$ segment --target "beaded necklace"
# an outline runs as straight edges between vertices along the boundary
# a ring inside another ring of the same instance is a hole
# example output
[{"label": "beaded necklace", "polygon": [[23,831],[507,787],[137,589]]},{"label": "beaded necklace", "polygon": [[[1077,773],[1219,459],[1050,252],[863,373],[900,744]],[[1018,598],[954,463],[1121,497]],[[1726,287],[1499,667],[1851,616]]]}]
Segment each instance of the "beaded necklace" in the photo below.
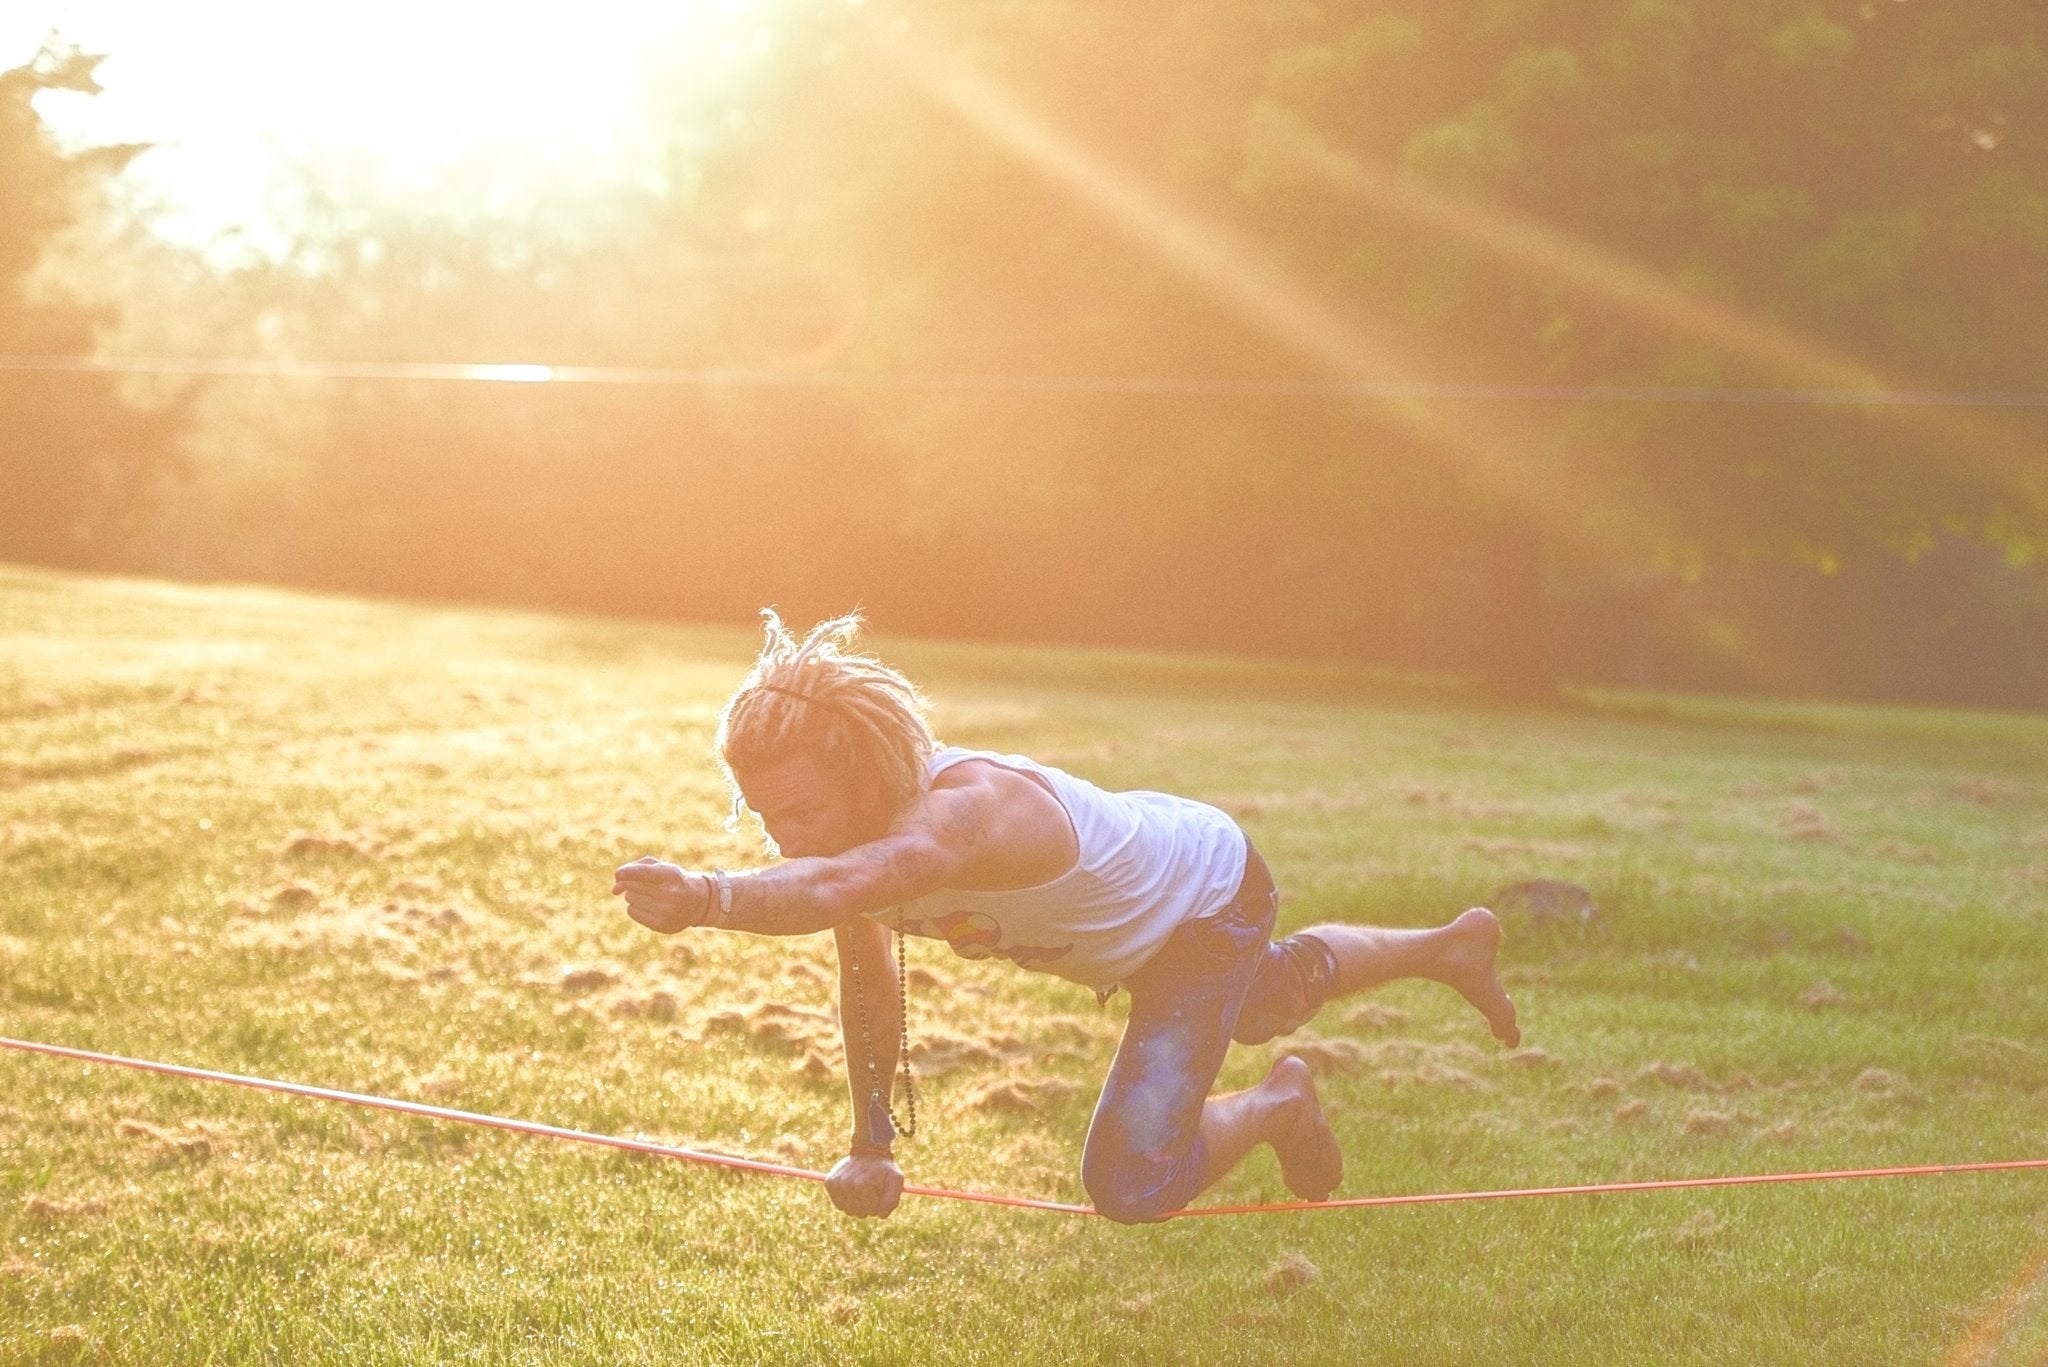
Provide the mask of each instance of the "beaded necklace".
[{"label": "beaded necklace", "polygon": [[899,983],[899,1062],[907,1099],[908,1123],[896,1117],[892,1098],[885,1101],[881,1091],[865,992],[862,984],[859,955],[850,955],[852,988],[856,999],[871,1090],[867,1110],[868,1141],[887,1147],[897,1133],[914,1138],[917,1132],[917,1101],[908,1040],[907,975],[906,936],[899,930],[894,930]]}]

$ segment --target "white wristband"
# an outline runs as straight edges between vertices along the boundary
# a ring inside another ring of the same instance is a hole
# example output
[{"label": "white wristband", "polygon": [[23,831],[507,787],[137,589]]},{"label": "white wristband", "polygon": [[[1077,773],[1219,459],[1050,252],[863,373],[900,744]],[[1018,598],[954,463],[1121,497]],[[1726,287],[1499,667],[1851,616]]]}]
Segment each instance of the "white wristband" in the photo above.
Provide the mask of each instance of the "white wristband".
[{"label": "white wristband", "polygon": [[715,869],[713,876],[716,882],[718,906],[712,922],[715,927],[724,928],[729,924],[732,913],[733,892],[731,878],[724,869]]}]

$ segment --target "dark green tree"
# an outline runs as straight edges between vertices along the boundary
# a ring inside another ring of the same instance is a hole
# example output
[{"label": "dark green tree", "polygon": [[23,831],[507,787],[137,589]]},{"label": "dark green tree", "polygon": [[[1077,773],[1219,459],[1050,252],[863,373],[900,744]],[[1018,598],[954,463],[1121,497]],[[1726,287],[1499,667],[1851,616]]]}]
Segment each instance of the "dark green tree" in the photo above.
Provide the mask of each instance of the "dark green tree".
[{"label": "dark green tree", "polygon": [[1539,574],[1560,543],[1593,544],[1617,559],[1660,559],[1688,572],[1758,557],[1804,562],[1823,572],[1876,553],[1918,556],[1946,535],[1988,540],[2019,561],[2048,548],[2048,431],[2042,407],[1850,402],[1856,392],[2038,392],[2048,356],[2048,15],[2017,0],[1968,5],[1601,0],[1571,5],[1500,0],[1468,10],[1377,0],[1328,7],[1321,35],[1275,57],[1248,174],[1274,235],[1335,300],[1400,330],[1443,379],[1508,385],[1625,387],[1700,400],[1702,391],[1827,391],[1828,402],[1601,402],[1522,405],[1513,478],[1483,491],[1497,515],[1497,609],[1512,683],[1532,692],[1548,686]]}]

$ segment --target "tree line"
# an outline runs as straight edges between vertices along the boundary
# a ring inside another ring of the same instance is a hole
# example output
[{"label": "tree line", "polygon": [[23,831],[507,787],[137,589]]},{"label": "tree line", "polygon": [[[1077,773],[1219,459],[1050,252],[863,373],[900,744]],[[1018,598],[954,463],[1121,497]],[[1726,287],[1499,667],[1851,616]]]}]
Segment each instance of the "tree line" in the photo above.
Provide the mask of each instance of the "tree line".
[{"label": "tree line", "polygon": [[678,126],[662,184],[513,218],[378,205],[317,179],[288,252],[223,268],[115,222],[103,192],[135,149],[60,152],[29,103],[42,88],[90,89],[91,59],[58,52],[0,78],[0,188],[13,206],[0,230],[0,353],[284,356],[351,361],[501,360],[670,369],[691,383],[515,386],[390,379],[122,381],[103,375],[0,372],[1,557],[629,613],[738,621],[766,601],[800,617],[861,604],[894,631],[1358,659],[1475,675],[1506,692],[1543,693],[1559,679],[2038,705],[2048,702],[2048,408],[2037,403],[2048,295],[2048,20],[2026,5],[1491,0],[1488,4],[916,4],[785,15],[764,73],[716,131]]}]

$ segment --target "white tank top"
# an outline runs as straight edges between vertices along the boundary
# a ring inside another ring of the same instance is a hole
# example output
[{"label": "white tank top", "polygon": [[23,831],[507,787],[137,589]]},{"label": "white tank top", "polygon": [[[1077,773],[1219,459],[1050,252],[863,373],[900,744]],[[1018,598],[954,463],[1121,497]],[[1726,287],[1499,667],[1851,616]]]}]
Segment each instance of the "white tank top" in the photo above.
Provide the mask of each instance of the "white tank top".
[{"label": "white tank top", "polygon": [[909,934],[944,939],[963,958],[1000,957],[1107,992],[1146,962],[1178,925],[1218,911],[1234,897],[1246,871],[1246,840],[1231,816],[1209,805],[1148,790],[1114,793],[1024,757],[947,747],[929,761],[933,777],[962,762],[983,760],[1036,777],[1049,787],[1072,823],[1080,853],[1073,867],[1049,882],[1025,889],[992,891],[940,890],[875,917]]}]

